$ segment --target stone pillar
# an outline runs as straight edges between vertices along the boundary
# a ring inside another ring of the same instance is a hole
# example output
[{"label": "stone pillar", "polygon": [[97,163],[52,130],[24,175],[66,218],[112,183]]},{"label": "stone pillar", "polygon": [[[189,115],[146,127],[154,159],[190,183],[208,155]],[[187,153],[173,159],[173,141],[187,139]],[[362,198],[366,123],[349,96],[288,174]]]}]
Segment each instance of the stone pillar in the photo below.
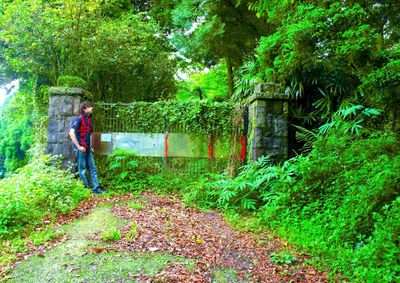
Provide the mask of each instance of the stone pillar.
[{"label": "stone pillar", "polygon": [[253,94],[249,100],[249,125],[248,140],[249,154],[248,159],[255,160],[262,156],[269,156],[272,163],[278,163],[287,160],[288,156],[288,95],[279,91],[280,86],[275,84],[267,83],[257,85]]},{"label": "stone pillar", "polygon": [[48,125],[48,137],[46,153],[54,155],[62,155],[63,159],[63,168],[69,168],[69,162],[75,162],[75,157],[72,148],[72,143],[69,137],[69,132],[71,124],[74,118],[79,115],[79,106],[84,93],[83,89],[77,88],[53,87],[49,89],[50,97],[49,109],[48,114],[49,118]]}]

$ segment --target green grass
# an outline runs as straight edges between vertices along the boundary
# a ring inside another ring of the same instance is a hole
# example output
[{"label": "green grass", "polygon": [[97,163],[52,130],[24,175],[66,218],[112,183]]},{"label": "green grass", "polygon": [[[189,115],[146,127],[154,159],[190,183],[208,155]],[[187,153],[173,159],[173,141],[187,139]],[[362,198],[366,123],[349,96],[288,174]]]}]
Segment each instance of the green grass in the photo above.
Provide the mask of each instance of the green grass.
[{"label": "green grass", "polygon": [[[20,263],[10,274],[9,282],[33,282],[37,283],[44,282],[130,282],[134,281],[134,276],[140,274],[152,276],[158,272],[168,267],[171,262],[181,262],[190,270],[196,264],[191,260],[165,253],[145,253],[141,254],[122,251],[105,250],[99,253],[93,253],[93,248],[112,248],[109,243],[95,240],[95,235],[109,235],[109,239],[116,240],[116,238],[121,236],[120,228],[129,224],[124,220],[116,217],[109,211],[110,205],[103,205],[98,207],[89,215],[82,219],[78,220],[71,224],[61,227],[58,231],[69,235],[69,239],[56,247],[48,251],[42,256],[36,255],[31,257],[27,260]],[[136,223],[131,227],[136,229]]]}]

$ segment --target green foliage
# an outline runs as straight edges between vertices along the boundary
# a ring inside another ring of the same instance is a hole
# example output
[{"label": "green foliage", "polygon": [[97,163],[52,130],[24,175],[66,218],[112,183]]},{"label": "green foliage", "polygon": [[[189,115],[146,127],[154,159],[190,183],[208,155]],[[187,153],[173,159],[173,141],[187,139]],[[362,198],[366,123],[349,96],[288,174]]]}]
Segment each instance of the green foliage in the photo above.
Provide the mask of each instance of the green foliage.
[{"label": "green foliage", "polygon": [[366,239],[364,243],[360,244],[356,250],[353,261],[360,264],[355,266],[354,272],[356,277],[362,278],[363,281],[371,282],[375,281],[386,282],[395,282],[400,280],[400,268],[398,260],[400,253],[400,247],[398,239],[400,232],[399,218],[400,216],[400,197],[398,197],[389,205],[384,206],[381,213],[374,213],[374,230],[372,235]]},{"label": "green foliage", "polygon": [[323,125],[319,128],[321,134],[325,134],[329,131],[333,129],[344,134],[350,133],[352,134],[359,135],[365,130],[363,125],[364,125],[366,120],[371,123],[381,114],[381,110],[371,108],[367,108],[361,105],[347,105],[343,103],[341,108],[331,116],[331,122]]},{"label": "green foliage", "polygon": [[242,167],[242,170],[236,178],[232,179],[227,175],[214,175],[206,176],[201,179],[195,184],[190,187],[188,192],[185,197],[185,201],[189,203],[198,201],[201,206],[206,206],[227,209],[255,210],[263,203],[263,197],[269,196],[268,187],[269,181],[278,177],[280,172],[279,168],[269,166],[268,158],[263,157],[258,160]]},{"label": "green foliage", "polygon": [[[107,168],[101,174],[102,185],[106,187],[111,191],[124,192],[138,192],[149,189],[161,194],[169,194],[180,193],[192,181],[195,176],[190,177],[183,174],[186,177],[170,172],[162,172],[161,167],[157,167],[157,163],[153,158],[137,157],[135,154],[128,150],[116,149],[113,154],[107,158]],[[141,205],[138,205],[137,209],[141,209]],[[186,181],[182,181],[183,177]],[[159,162],[158,165],[162,166]]]},{"label": "green foliage", "polygon": [[121,230],[117,229],[112,229],[114,230],[107,231],[103,233],[100,235],[102,240],[107,241],[117,241],[121,239],[122,235],[122,234]]},{"label": "green foliage", "polygon": [[[132,160],[132,157],[135,157],[135,154],[127,150],[123,150],[118,148],[114,150],[113,154],[108,157],[109,162],[108,167],[109,169],[114,170],[120,170],[120,173],[115,176],[121,181],[123,181],[127,178],[130,169],[134,169],[138,164],[136,160]],[[126,165],[127,169],[128,170],[122,170],[123,165]]]},{"label": "green foliage", "polygon": [[227,76],[226,72],[226,68],[225,64],[221,64],[207,71],[199,72],[195,72],[189,76],[190,77],[186,80],[179,82],[176,97],[178,101],[201,100],[222,101],[226,99],[228,91],[228,87],[226,83]]},{"label": "green foliage", "polygon": [[[338,270],[351,278],[363,281],[375,279],[371,281],[390,282],[387,278],[396,278],[398,263],[391,258],[391,263],[383,266],[380,259],[369,258],[368,270],[374,270],[374,275],[363,267],[365,263],[364,250],[369,250],[368,243],[377,241],[381,236],[399,229],[398,223],[388,221],[386,227],[378,225],[380,217],[385,214],[388,206],[396,205],[397,192],[399,184],[398,171],[400,167],[399,150],[400,146],[395,137],[381,132],[377,132],[363,139],[356,139],[352,136],[344,136],[340,133],[333,133],[326,137],[314,142],[314,150],[306,157],[300,156],[286,164],[286,168],[283,175],[275,181],[270,190],[271,196],[261,210],[261,217],[262,221],[286,236],[291,241],[324,258],[325,264],[333,270]],[[398,251],[389,248],[391,239],[380,248],[384,254],[393,252],[398,255]],[[354,270],[364,270],[364,272],[355,274]]]},{"label": "green foliage", "polygon": [[[179,3],[173,11],[173,20],[175,28],[172,40],[177,49],[185,56],[197,62],[201,62],[207,66],[215,65],[221,59],[225,59],[227,71],[227,84],[229,87],[229,94],[233,94],[233,70],[241,65],[244,56],[252,51],[255,46],[257,38],[265,28],[265,24],[263,20],[257,18],[254,12],[248,10],[247,6],[250,1],[204,1],[200,0],[194,1],[184,0]],[[240,20],[240,29],[237,24]]]},{"label": "green foliage", "polygon": [[99,0],[81,1],[69,0],[60,2],[56,0],[49,1],[35,0],[23,1],[17,0],[5,4],[0,14],[1,67],[2,75],[7,78],[39,78],[41,84],[55,85],[59,83],[63,85],[73,77],[82,78],[73,82],[82,84],[84,79],[87,83],[87,91],[91,92],[95,101],[124,101],[141,100],[154,101],[171,96],[175,91],[174,73],[176,61],[171,55],[172,48],[165,38],[161,36],[162,31],[155,21],[143,14],[133,13],[129,1],[107,1]]},{"label": "green foliage", "polygon": [[19,89],[0,110],[0,178],[3,178],[22,166],[28,163],[30,156],[43,152],[39,149],[44,143],[47,138],[44,128],[47,127],[47,117],[43,115],[41,105],[34,99],[37,92],[34,88],[35,80],[25,81],[21,81]]},{"label": "green foliage", "polygon": [[112,191],[121,192],[140,191],[145,189],[144,173],[143,170],[136,170],[138,166],[138,163],[133,152],[128,150],[123,150],[118,148],[114,150],[113,154],[107,157],[106,164],[106,170],[100,171],[101,177],[101,181],[102,185],[108,188]]},{"label": "green foliage", "polygon": [[144,209],[144,205],[139,203],[132,203],[128,206],[135,211],[138,211]]},{"label": "green foliage", "polygon": [[56,235],[52,229],[46,228],[42,231],[36,232],[32,232],[29,238],[30,239],[32,240],[34,246],[39,246],[51,241],[52,240],[56,238]]},{"label": "green foliage", "polygon": [[2,122],[0,128],[1,128],[0,139],[0,157],[1,155],[0,161],[1,171],[0,178],[4,176],[6,172],[10,173],[21,167],[27,163],[29,158],[27,152],[33,141],[32,138],[32,126],[29,120],[29,117],[20,117],[16,120],[10,120],[3,114],[1,118]]},{"label": "green foliage", "polygon": [[129,241],[130,241],[134,240],[137,235],[137,227],[138,227],[137,223],[133,220],[132,219],[131,225],[131,229],[127,236]]},{"label": "green foliage", "polygon": [[45,156],[40,159],[33,161],[8,178],[0,180],[0,237],[7,238],[22,232],[26,232],[40,223],[43,217],[52,213],[65,213],[76,207],[79,200],[89,197],[90,193],[81,183],[74,179],[74,176],[67,172],[59,169],[59,162],[55,157]]},{"label": "green foliage", "polygon": [[75,87],[85,89],[87,89],[87,82],[81,78],[73,76],[60,76],[57,81],[57,86],[68,87]]},{"label": "green foliage", "polygon": [[[323,267],[331,270],[333,277],[337,271],[352,280],[363,282],[397,282],[400,278],[400,267],[398,260],[400,253],[398,238],[400,226],[398,221],[400,204],[398,194],[400,182],[399,174],[400,166],[400,144],[395,135],[382,132],[369,130],[358,136],[346,134],[340,131],[330,132],[324,136],[313,133],[310,135],[311,151],[307,156],[300,155],[288,161],[281,166],[270,166],[265,158],[244,167],[242,172],[235,178],[231,179],[224,175],[201,179],[190,187],[184,199],[189,204],[195,203],[203,207],[234,209],[238,211],[254,211],[258,214],[260,222],[285,238],[308,251],[313,255],[322,259]],[[272,258],[277,262],[294,261],[284,254],[277,254]],[[356,107],[343,113],[348,114],[366,111],[366,108]]]},{"label": "green foliage", "polygon": [[126,120],[126,124],[131,125],[131,127],[124,130],[128,132],[134,132],[157,133],[164,132],[167,120],[169,129],[191,133],[210,135],[211,133],[225,135],[231,134],[233,131],[237,131],[240,126],[232,127],[232,120],[236,117],[242,115],[241,108],[232,103],[224,102],[198,101],[181,102],[171,101],[162,101],[154,103],[138,102],[127,105],[113,104],[97,104],[98,113],[99,117],[95,119],[100,127],[95,130],[105,132],[111,132],[115,130],[106,119],[112,115],[116,118],[120,119],[122,125]]},{"label": "green foliage", "polygon": [[271,254],[270,261],[274,263],[283,264],[291,264],[297,261],[298,259],[292,255],[283,251],[282,251],[278,253],[272,252]]},{"label": "green foliage", "polygon": [[253,78],[282,83],[294,100],[293,111],[298,114],[294,123],[306,126],[317,127],[331,118],[332,114],[338,110],[343,100],[356,99],[355,104],[361,104],[368,108],[385,109],[383,118],[387,120],[392,117],[396,124],[399,117],[395,110],[400,102],[398,94],[399,46],[400,31],[395,23],[399,20],[400,8],[396,1],[367,1],[335,2],[329,3],[318,1],[268,1],[260,0],[251,4],[250,8],[266,19],[275,27],[262,38],[257,48],[256,65],[252,70]]}]

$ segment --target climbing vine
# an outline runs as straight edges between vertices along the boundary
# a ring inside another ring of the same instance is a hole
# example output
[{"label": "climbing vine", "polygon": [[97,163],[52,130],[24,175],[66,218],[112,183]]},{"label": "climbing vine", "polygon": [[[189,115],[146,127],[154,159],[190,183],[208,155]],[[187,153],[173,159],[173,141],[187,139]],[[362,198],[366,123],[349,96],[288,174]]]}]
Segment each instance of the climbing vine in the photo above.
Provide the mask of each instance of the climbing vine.
[{"label": "climbing vine", "polygon": [[114,103],[116,104],[97,103],[95,111],[96,120],[95,130],[103,132],[133,132],[156,133],[164,132],[167,129],[172,132],[203,134],[229,135],[234,134],[241,130],[243,124],[242,117],[242,108],[232,103],[224,102],[195,101],[190,102],[162,101],[156,103],[138,102],[128,104]]}]

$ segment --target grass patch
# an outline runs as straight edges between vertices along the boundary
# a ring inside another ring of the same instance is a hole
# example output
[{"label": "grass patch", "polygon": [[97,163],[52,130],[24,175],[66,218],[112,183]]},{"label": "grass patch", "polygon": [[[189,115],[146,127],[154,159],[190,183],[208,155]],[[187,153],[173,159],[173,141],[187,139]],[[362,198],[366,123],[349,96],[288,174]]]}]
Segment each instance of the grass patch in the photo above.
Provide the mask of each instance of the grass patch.
[{"label": "grass patch", "polygon": [[[173,262],[181,262],[190,270],[195,265],[194,261],[164,253],[146,253],[142,254],[119,251],[114,251],[108,243],[92,240],[93,236],[100,233],[102,240],[119,240],[122,235],[120,228],[127,225],[127,221],[114,216],[109,209],[109,205],[103,205],[98,207],[89,215],[59,229],[60,232],[69,234],[70,239],[43,254],[30,257],[29,259],[20,263],[10,274],[9,282],[130,282],[134,281],[136,275],[147,275],[152,276],[166,268]],[[137,224],[133,221],[130,234],[133,238],[136,234]],[[44,234],[38,233],[38,242],[45,238]],[[95,249],[104,251],[94,254]]]},{"label": "grass patch", "polygon": [[142,204],[133,202],[134,203],[129,204],[129,207],[135,211],[143,210],[146,207]]}]

